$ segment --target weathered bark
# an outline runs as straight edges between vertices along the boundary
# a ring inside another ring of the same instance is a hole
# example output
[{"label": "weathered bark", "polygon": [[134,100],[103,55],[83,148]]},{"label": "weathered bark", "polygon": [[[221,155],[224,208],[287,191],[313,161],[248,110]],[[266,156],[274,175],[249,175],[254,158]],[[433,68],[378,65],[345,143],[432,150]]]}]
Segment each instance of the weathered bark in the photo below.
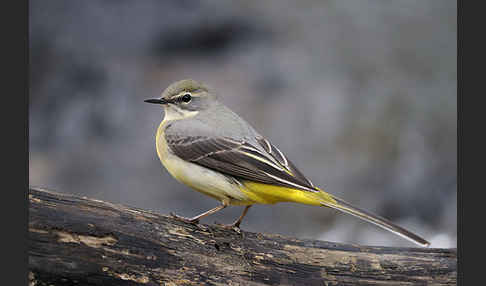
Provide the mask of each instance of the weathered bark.
[{"label": "weathered bark", "polygon": [[30,188],[29,229],[29,274],[31,285],[250,285],[455,285],[457,273],[457,254],[455,249],[397,248],[350,245],[310,240],[303,240],[276,235],[245,232],[239,233],[216,226],[190,225],[156,213],[95,200]]}]

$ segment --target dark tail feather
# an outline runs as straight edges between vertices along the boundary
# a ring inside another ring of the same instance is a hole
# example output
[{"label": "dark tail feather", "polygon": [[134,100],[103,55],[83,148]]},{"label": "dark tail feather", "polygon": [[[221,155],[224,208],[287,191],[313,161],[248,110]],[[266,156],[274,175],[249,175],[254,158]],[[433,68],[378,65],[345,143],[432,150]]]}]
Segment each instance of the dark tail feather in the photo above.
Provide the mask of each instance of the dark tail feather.
[{"label": "dark tail feather", "polygon": [[330,207],[339,210],[357,217],[372,223],[413,242],[419,245],[427,248],[430,244],[429,242],[415,234],[410,232],[403,228],[394,224],[388,220],[384,218],[377,216],[366,211],[360,209],[336,197],[332,196],[336,203],[329,201],[323,201],[320,203],[324,206]]}]

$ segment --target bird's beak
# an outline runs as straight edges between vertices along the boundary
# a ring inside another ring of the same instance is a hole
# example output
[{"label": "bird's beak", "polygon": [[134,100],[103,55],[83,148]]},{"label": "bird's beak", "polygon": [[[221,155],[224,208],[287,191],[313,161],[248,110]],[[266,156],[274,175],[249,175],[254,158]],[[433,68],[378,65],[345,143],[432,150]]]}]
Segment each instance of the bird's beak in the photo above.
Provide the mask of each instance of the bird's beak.
[{"label": "bird's beak", "polygon": [[143,101],[145,102],[155,104],[166,104],[170,103],[170,101],[164,98],[157,98],[155,99],[147,99]]}]

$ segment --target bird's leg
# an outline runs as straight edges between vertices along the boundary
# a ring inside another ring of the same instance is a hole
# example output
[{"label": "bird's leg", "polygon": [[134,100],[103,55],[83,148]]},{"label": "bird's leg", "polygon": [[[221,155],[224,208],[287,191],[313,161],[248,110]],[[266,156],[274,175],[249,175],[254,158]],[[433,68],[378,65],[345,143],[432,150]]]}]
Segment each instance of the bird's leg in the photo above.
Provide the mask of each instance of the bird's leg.
[{"label": "bird's leg", "polygon": [[227,225],[221,224],[220,226],[227,229],[232,229],[237,228],[238,230],[241,223],[241,222],[247,213],[249,209],[252,205],[247,205],[249,206],[246,206],[243,212],[239,218],[236,221],[231,224]]},{"label": "bird's leg", "polygon": [[223,203],[223,204],[207,211],[203,213],[198,215],[191,218],[187,218],[185,217],[179,216],[173,213],[171,213],[171,216],[176,219],[184,222],[194,224],[198,224],[200,219],[207,216],[215,213],[227,207],[229,205],[225,203]]}]

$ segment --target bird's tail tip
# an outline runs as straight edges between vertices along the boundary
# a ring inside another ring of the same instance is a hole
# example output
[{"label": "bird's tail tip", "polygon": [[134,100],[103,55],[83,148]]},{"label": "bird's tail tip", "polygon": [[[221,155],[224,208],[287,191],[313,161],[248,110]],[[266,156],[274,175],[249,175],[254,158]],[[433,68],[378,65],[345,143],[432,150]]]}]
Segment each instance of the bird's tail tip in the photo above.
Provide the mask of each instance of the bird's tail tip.
[{"label": "bird's tail tip", "polygon": [[430,242],[411,232],[397,225],[386,219],[370,213],[354,206],[332,195],[333,200],[327,200],[321,201],[321,205],[333,208],[352,215],[374,224],[383,228],[423,247],[430,247]]}]

